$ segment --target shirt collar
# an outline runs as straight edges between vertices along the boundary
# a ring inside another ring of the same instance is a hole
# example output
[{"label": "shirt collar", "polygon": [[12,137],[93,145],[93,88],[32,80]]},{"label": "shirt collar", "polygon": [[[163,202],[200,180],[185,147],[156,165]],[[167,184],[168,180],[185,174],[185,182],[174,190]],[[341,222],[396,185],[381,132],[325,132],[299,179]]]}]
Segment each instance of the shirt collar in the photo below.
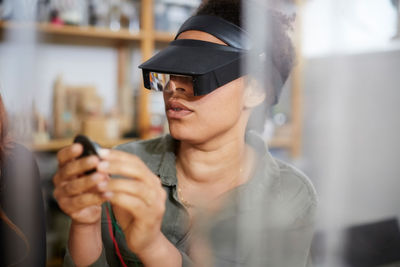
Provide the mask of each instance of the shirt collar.
[{"label": "shirt collar", "polygon": [[160,163],[155,173],[160,177],[162,184],[168,186],[172,186],[177,185],[176,169],[175,165],[176,159],[176,152],[177,146],[179,141],[175,140],[171,135],[168,134],[164,136],[165,140],[164,139],[165,148],[164,152],[161,158]]},{"label": "shirt collar", "polygon": [[[255,149],[260,158],[254,177],[248,182],[246,187],[254,188],[254,190],[259,191],[255,189],[261,185],[259,184],[270,187],[270,179],[265,179],[265,176],[270,177],[276,177],[279,171],[277,163],[270,154],[264,141],[256,132],[248,131],[245,137],[247,145],[248,144]],[[160,178],[163,185],[170,186],[177,186],[176,167],[175,168],[176,159],[176,151],[179,141],[173,138],[170,134],[164,135],[164,151],[160,159],[159,166],[153,169],[153,170]],[[258,186],[251,186],[254,184]]]}]

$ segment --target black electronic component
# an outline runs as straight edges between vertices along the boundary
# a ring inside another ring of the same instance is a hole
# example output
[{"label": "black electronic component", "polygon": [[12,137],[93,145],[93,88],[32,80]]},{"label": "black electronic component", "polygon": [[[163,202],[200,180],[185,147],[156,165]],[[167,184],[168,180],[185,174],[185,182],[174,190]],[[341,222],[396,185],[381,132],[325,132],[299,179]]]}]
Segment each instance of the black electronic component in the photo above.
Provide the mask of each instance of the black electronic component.
[{"label": "black electronic component", "polygon": [[[83,153],[78,157],[81,158],[93,155],[99,156],[99,151],[101,148],[101,146],[95,142],[91,140],[86,136],[82,135],[77,135],[74,139],[73,143],[80,143],[83,147]],[[85,172],[85,174],[89,174],[94,172],[96,170],[92,170]]]}]

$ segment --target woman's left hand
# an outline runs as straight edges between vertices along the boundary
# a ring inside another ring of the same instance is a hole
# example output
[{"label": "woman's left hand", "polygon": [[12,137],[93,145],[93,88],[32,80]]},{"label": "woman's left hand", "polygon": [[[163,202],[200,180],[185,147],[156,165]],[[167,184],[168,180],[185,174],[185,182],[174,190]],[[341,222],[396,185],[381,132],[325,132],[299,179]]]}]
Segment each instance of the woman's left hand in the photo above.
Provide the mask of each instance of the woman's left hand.
[{"label": "woman's left hand", "polygon": [[119,175],[128,178],[112,179],[108,182],[107,189],[110,201],[113,205],[113,210],[119,224],[124,232],[127,243],[130,249],[138,255],[142,254],[149,250],[157,246],[157,244],[163,237],[161,230],[161,225],[165,209],[166,193],[161,184],[160,178],[155,175],[145,164],[141,159],[134,155],[122,151],[114,150],[102,150],[101,153],[102,162],[98,165],[97,171],[115,175]]}]

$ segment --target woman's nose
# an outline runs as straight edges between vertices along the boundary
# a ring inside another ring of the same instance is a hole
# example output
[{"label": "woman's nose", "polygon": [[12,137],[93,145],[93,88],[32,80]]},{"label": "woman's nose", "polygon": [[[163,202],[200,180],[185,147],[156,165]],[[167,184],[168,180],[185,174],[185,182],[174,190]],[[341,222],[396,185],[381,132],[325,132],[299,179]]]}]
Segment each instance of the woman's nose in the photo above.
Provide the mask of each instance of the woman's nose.
[{"label": "woman's nose", "polygon": [[173,94],[178,93],[183,93],[187,94],[191,92],[192,91],[192,87],[193,85],[191,83],[183,82],[182,79],[177,78],[173,76],[172,76],[169,81],[165,89],[163,90],[167,93]]},{"label": "woman's nose", "polygon": [[168,83],[166,87],[166,90],[171,93],[184,93],[186,90],[183,85],[179,84],[179,82],[175,81],[172,78]]}]

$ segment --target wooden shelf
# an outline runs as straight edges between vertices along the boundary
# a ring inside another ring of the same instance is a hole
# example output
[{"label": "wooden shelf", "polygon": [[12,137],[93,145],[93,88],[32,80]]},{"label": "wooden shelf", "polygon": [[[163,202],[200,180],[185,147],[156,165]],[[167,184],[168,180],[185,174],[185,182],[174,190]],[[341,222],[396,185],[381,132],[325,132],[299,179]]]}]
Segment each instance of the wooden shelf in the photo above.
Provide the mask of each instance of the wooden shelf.
[{"label": "wooden shelf", "polygon": [[[46,35],[52,35],[68,37],[97,39],[97,41],[120,42],[140,41],[147,37],[143,32],[132,32],[126,29],[122,29],[117,31],[113,31],[107,28],[88,26],[55,25],[47,23],[39,23],[35,24],[29,23],[20,23],[16,22],[0,21],[0,29],[7,30],[35,30],[41,34]],[[154,32],[154,40],[158,42],[171,42],[174,38],[174,34],[166,32]]]},{"label": "wooden shelf", "polygon": [[[26,144],[26,146],[37,152],[52,152],[57,151],[68,145],[72,144],[73,138],[66,138],[64,139],[54,139],[49,141],[45,143],[31,144]],[[132,138],[123,138],[125,139],[109,140],[95,140],[99,145],[105,148],[111,148],[117,145],[137,140],[138,139]]]},{"label": "wooden shelf", "polygon": [[116,39],[129,41],[140,40],[141,38],[141,33],[133,33],[128,30],[123,29],[116,31],[112,31],[106,28],[95,27],[91,26],[85,26],[59,25],[55,25],[47,23],[36,23],[38,24],[1,21],[0,28],[4,29],[19,30],[35,30],[41,33],[46,34],[59,34],[72,36],[97,38],[104,39]]}]

